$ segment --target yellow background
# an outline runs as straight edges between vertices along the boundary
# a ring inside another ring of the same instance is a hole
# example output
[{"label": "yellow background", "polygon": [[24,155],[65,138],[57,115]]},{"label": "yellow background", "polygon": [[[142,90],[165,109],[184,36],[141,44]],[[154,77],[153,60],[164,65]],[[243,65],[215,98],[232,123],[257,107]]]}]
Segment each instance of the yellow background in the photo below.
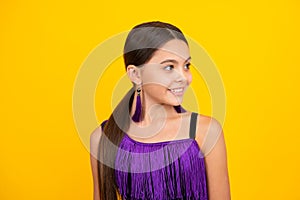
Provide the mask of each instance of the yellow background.
[{"label": "yellow background", "polygon": [[[300,199],[299,186],[299,121],[299,66],[299,2],[294,0],[252,1],[160,1],[151,1],[27,1],[1,1],[0,6],[1,25],[0,36],[1,133],[0,146],[0,200],[18,199],[92,199],[92,181],[88,151],[83,144],[76,130],[72,110],[72,95],[74,81],[82,63],[90,52],[100,43],[115,34],[128,30],[138,23],[155,20],[165,21],[175,24],[205,48],[216,64],[222,77],[226,91],[226,118],[223,126],[227,147],[232,199],[238,200],[257,199]],[[96,102],[97,114],[99,122],[108,117],[111,107],[105,107]],[[209,114],[209,109],[204,109],[202,114]],[[117,79],[122,74],[116,73],[114,78]]]}]

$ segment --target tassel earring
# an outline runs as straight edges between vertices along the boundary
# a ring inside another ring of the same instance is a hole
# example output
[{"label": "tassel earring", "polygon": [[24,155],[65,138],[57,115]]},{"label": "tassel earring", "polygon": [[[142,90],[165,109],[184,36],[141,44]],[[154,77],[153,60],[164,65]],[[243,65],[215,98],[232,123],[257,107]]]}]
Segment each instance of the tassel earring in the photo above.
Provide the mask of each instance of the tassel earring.
[{"label": "tassel earring", "polygon": [[176,106],[174,106],[175,109],[177,113],[184,113],[187,111],[180,105]]},{"label": "tassel earring", "polygon": [[132,120],[136,122],[140,122],[141,120],[142,108],[140,95],[141,89],[139,88],[136,89],[137,93],[136,106],[134,115],[132,116]]}]

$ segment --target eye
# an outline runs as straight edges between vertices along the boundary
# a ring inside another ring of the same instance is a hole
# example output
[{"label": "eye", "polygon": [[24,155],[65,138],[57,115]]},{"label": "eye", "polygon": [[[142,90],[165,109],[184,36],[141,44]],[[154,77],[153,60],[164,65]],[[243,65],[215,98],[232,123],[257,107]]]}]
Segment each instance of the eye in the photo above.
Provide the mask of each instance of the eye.
[{"label": "eye", "polygon": [[184,66],[186,69],[190,69],[190,63],[188,63]]},{"label": "eye", "polygon": [[167,65],[169,66],[165,66],[164,69],[168,71],[170,71],[175,67],[172,65]]}]

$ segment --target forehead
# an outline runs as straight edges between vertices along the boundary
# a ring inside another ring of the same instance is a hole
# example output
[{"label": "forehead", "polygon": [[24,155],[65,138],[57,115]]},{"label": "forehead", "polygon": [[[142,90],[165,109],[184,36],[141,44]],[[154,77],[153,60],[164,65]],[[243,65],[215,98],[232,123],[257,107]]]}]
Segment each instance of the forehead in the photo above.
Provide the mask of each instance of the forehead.
[{"label": "forehead", "polygon": [[176,39],[174,39],[169,41],[161,47],[156,51],[155,52],[149,62],[157,62],[162,61],[162,60],[167,58],[169,59],[171,58],[178,61],[179,62],[185,61],[188,57],[190,57],[189,47],[187,45],[184,41]]}]

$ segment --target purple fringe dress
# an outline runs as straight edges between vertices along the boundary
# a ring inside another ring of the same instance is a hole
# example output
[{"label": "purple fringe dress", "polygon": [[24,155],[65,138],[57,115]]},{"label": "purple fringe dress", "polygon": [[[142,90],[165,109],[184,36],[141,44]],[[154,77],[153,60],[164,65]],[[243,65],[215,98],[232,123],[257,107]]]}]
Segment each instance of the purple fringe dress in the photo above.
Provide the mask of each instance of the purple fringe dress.
[{"label": "purple fringe dress", "polygon": [[[145,143],[134,140],[125,133],[118,150],[115,162],[115,171],[116,183],[122,198],[128,200],[167,200],[171,199],[198,200],[208,200],[207,192],[206,173],[204,159],[203,155],[194,137],[195,136],[196,122],[197,115],[192,113],[190,125],[190,138],[152,143]],[[106,122],[104,121],[102,125]]]}]

